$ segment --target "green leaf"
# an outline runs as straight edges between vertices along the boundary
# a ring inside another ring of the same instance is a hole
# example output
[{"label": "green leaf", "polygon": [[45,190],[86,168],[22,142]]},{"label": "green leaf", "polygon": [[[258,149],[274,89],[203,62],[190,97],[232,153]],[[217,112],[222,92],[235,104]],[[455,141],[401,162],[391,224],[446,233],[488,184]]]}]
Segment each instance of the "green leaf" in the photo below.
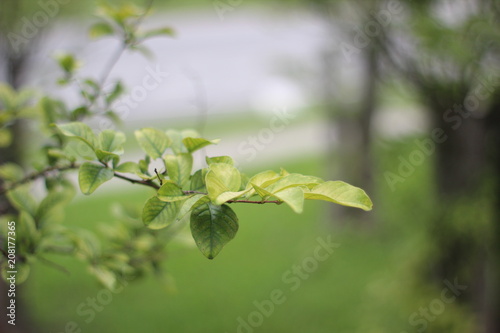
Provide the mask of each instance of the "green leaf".
[{"label": "green leaf", "polygon": [[215,163],[210,165],[210,169],[205,178],[207,191],[209,196],[212,201],[215,201],[222,193],[227,192],[235,192],[239,191],[241,183],[241,176],[239,171],[235,167],[228,164],[219,163]]},{"label": "green leaf", "polygon": [[79,122],[66,123],[68,124],[56,125],[56,126],[64,135],[69,137],[73,137],[80,140],[88,145],[93,151],[97,140],[91,128],[87,125],[83,123]]},{"label": "green leaf", "polygon": [[154,159],[161,158],[166,149],[171,145],[171,141],[167,135],[163,132],[157,129],[151,128],[143,128],[143,129],[135,131],[135,135],[138,142],[141,147],[150,157]]},{"label": "green leaf", "polygon": [[193,176],[191,177],[190,188],[189,186],[190,191],[206,192],[205,180],[207,172],[208,172],[208,168],[204,168],[195,172]]},{"label": "green leaf", "polygon": [[183,140],[183,136],[182,135],[179,131],[170,129],[166,131],[167,136],[168,136],[171,141],[171,148],[175,154],[178,154],[187,152],[187,150],[182,141]]},{"label": "green leaf", "polygon": [[36,212],[36,218],[38,221],[42,221],[46,218],[50,217],[51,212],[56,209],[60,208],[61,209],[63,208],[63,204],[68,202],[73,198],[74,191],[64,190],[60,190],[58,191],[54,190],[49,192],[47,196],[42,200]]},{"label": "green leaf", "polygon": [[250,191],[252,189],[246,189],[248,190],[237,191],[239,192],[234,192],[230,191],[221,193],[213,202],[216,205],[221,205],[225,203],[230,200],[232,200],[241,197]]},{"label": "green leaf", "polygon": [[170,180],[166,180],[159,190],[158,189],[157,195],[158,197],[161,201],[170,202],[178,201],[187,199],[190,196],[186,196],[182,190],[182,188],[177,185],[177,184]]},{"label": "green leaf", "polygon": [[190,153],[191,153],[212,144],[216,144],[221,141],[219,139],[213,140],[208,140],[201,138],[197,138],[187,137],[182,140],[182,141],[184,145]]},{"label": "green leaf", "polygon": [[103,130],[99,135],[99,143],[98,148],[106,152],[113,153],[119,155],[123,154],[124,150],[123,149],[123,145],[126,140],[124,133],[111,130]]},{"label": "green leaf", "polygon": [[138,174],[142,172],[141,171],[138,164],[134,162],[124,162],[113,169],[117,172],[122,173]]},{"label": "green leaf", "polygon": [[109,24],[105,22],[101,22],[94,24],[89,30],[89,34],[91,38],[97,38],[108,35],[113,35],[114,31],[113,27]]},{"label": "green leaf", "polygon": [[19,244],[23,244],[26,246],[25,250],[31,252],[33,251],[35,246],[39,239],[39,235],[34,218],[28,213],[24,211],[20,211],[19,216],[19,222],[16,227]]},{"label": "green leaf", "polygon": [[79,182],[80,188],[83,194],[88,195],[94,192],[100,185],[113,178],[113,170],[106,168],[103,166],[98,165],[88,162],[84,162],[81,166],[79,170]]},{"label": "green leaf", "polygon": [[263,199],[267,199],[273,197],[287,204],[294,212],[299,214],[303,212],[304,198],[304,193],[301,187],[290,187],[280,191],[276,193],[272,193],[262,188],[257,185],[253,185],[256,191]]},{"label": "green leaf", "polygon": [[95,152],[95,154],[99,161],[103,163],[108,163],[109,161],[113,161],[113,166],[118,164],[120,159],[119,155],[98,149],[96,149]]},{"label": "green leaf", "polygon": [[208,165],[210,165],[214,163],[220,163],[229,164],[234,166],[234,161],[231,157],[227,156],[219,156],[215,157],[206,157],[206,161]]},{"label": "green leaf", "polygon": [[196,207],[191,214],[190,225],[192,235],[200,251],[209,259],[215,258],[225,245],[234,238],[239,228],[237,216],[228,205],[218,206],[209,203]]},{"label": "green leaf", "polygon": [[189,198],[185,201],[182,204],[182,206],[177,216],[177,220],[180,220],[188,214],[193,209],[201,205],[206,204],[210,202],[210,200],[207,195],[201,194],[195,194],[195,195]]},{"label": "green leaf", "polygon": [[37,207],[38,205],[35,199],[31,194],[30,187],[27,185],[23,186],[20,186],[15,189],[11,190],[7,193],[7,197],[9,201],[15,208],[19,210],[23,210],[27,212],[34,217],[36,213]]},{"label": "green leaf", "polygon": [[12,140],[12,135],[10,130],[6,128],[0,128],[0,147],[7,147],[11,144]]},{"label": "green leaf", "polygon": [[[120,96],[124,93],[125,89],[123,85],[119,80],[118,82],[116,82],[114,87],[112,91],[106,96],[106,102],[109,106],[112,103]],[[112,112],[111,111],[112,115],[111,118],[116,122],[120,122],[120,119],[117,115]],[[109,113],[110,111],[106,112]]]},{"label": "green leaf", "polygon": [[54,57],[58,63],[61,68],[67,73],[71,73],[78,67],[78,63],[76,59],[75,59],[73,55],[64,53],[60,53],[62,54],[56,54]]},{"label": "green leaf", "polygon": [[24,175],[23,169],[18,165],[14,163],[5,163],[0,166],[0,178],[5,180],[12,181],[18,181],[22,179]]},{"label": "green leaf", "polygon": [[267,190],[272,193],[275,193],[281,190],[285,189],[289,187],[306,186],[309,188],[311,188],[319,184],[324,182],[323,180],[317,177],[298,174],[287,174],[272,184],[267,187]]},{"label": "green leaf", "polygon": [[373,208],[372,202],[364,190],[341,181],[329,181],[318,185],[309,191],[304,193],[305,199],[330,201],[341,205],[358,208],[369,211]]},{"label": "green leaf", "polygon": [[259,187],[265,188],[270,185],[278,181],[281,177],[279,174],[274,171],[270,170],[259,173],[250,178],[246,186],[246,189],[251,189],[251,191],[247,194],[247,198],[248,197],[252,196],[255,192],[255,191],[252,185],[255,185]]},{"label": "green leaf", "polygon": [[185,188],[189,181],[192,169],[193,161],[192,155],[186,153],[182,153],[177,155],[166,155],[164,158],[165,164],[169,178],[183,188]]},{"label": "green leaf", "polygon": [[175,36],[175,32],[172,28],[166,27],[162,27],[164,28],[155,29],[147,31],[141,34],[141,38],[145,39],[153,37],[162,36],[174,37]]},{"label": "green leaf", "polygon": [[153,229],[161,229],[166,227],[170,224],[176,221],[176,218],[179,211],[182,203],[181,201],[171,202],[166,202],[162,201],[156,196],[149,199],[146,203],[143,209],[142,215],[142,219],[144,223],[148,228]]}]

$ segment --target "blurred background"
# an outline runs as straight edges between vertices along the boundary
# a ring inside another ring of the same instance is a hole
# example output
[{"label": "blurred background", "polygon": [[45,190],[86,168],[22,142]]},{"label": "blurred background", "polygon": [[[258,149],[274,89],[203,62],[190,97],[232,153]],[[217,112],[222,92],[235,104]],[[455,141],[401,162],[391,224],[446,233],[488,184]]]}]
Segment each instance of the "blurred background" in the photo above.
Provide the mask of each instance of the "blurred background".
[{"label": "blurred background", "polygon": [[[200,332],[468,332],[499,333],[500,325],[500,1],[492,0],[365,0],[257,1],[253,0],[155,1],[145,27],[173,26],[176,38],[158,38],[145,42],[153,54],[148,57],[136,52],[123,55],[110,74],[110,81],[122,78],[127,85],[127,94],[114,105],[123,120],[122,130],[129,134],[139,127],[194,128],[210,139],[221,138],[221,144],[205,149],[208,156],[231,155],[246,174],[280,168],[333,180],[340,179],[365,189],[374,201],[374,210],[369,213],[310,201],[301,216],[284,207],[234,207],[241,221],[238,237],[212,262],[202,256],[184,232],[169,245],[168,282],[149,277],[129,283],[118,293],[106,293],[78,260],[62,257],[49,258],[69,270],[69,276],[42,263],[36,264],[27,283],[21,286],[23,310],[18,316],[23,332]],[[55,82],[59,74],[53,55],[61,50],[75,53],[82,62],[81,74],[99,77],[120,43],[110,38],[94,41],[88,37],[88,28],[96,21],[94,1],[40,0],[1,0],[0,79],[17,89],[32,88],[63,98],[69,105],[79,97],[70,89],[60,89]],[[66,211],[66,225],[95,230],[112,219],[112,208],[116,202],[129,206],[146,201],[151,191],[112,181],[89,198],[79,194]],[[336,245],[323,262],[315,258],[316,248],[329,240]],[[130,160],[140,154],[138,145],[130,139],[127,144]],[[0,158],[22,158],[26,151],[19,149]],[[271,303],[273,292],[283,293],[280,302]],[[23,142],[21,130],[15,142]]]}]

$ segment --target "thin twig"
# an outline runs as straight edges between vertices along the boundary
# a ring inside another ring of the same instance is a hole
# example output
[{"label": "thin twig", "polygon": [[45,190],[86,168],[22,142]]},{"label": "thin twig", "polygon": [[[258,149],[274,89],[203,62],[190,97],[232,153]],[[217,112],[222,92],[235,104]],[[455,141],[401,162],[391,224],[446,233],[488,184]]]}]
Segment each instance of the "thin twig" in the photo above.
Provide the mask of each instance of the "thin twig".
[{"label": "thin twig", "polygon": [[120,179],[122,179],[134,184],[138,184],[151,187],[155,189],[159,189],[160,187],[160,186],[150,180],[138,180],[121,175],[117,173],[114,173],[114,176]]},{"label": "thin twig", "polygon": [[53,166],[45,169],[39,172],[33,173],[22,179],[18,181],[13,183],[7,187],[0,187],[0,195],[2,195],[13,189],[17,188],[17,187],[42,177],[48,177],[48,174],[52,172],[62,172],[68,170],[75,169],[79,168],[79,164],[71,163],[70,165],[64,166]]}]

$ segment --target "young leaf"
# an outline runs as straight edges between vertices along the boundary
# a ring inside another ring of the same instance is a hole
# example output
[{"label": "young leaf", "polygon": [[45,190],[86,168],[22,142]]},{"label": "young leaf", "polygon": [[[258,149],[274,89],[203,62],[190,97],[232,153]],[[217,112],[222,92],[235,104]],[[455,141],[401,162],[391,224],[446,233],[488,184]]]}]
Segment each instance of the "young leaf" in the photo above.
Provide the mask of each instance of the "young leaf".
[{"label": "young leaf", "polygon": [[166,131],[166,133],[169,138],[171,142],[171,148],[175,154],[178,154],[187,152],[187,150],[183,144],[182,139],[183,141],[183,137],[182,134],[178,131],[170,129]]},{"label": "young leaf", "polygon": [[207,190],[209,196],[212,201],[215,201],[219,195],[225,192],[235,192],[239,191],[241,183],[241,177],[239,171],[235,167],[228,164],[216,163],[210,165],[210,169],[205,178]]},{"label": "young leaf", "polygon": [[158,36],[163,36],[174,37],[175,33],[173,29],[168,27],[164,27],[164,28],[155,29],[151,30],[145,32],[140,35],[140,38],[145,39]]},{"label": "young leaf", "polygon": [[138,142],[142,149],[153,159],[160,158],[168,147],[171,145],[171,141],[167,135],[163,132],[157,129],[151,128],[143,128],[143,129],[135,131],[135,135]]},{"label": "young leaf", "polygon": [[272,193],[262,188],[257,185],[253,185],[256,191],[261,197],[266,199],[272,197],[274,197],[283,202],[287,204],[294,212],[299,214],[303,212],[304,198],[304,193],[301,187],[291,187],[281,190],[276,193]]},{"label": "young leaf", "polygon": [[268,170],[260,173],[250,178],[246,186],[246,189],[250,189],[249,193],[247,194],[247,198],[248,197],[252,196],[255,192],[253,185],[255,185],[259,187],[265,188],[270,185],[281,179],[281,176],[274,171],[270,170]]},{"label": "young leaf", "polygon": [[206,175],[208,171],[208,168],[204,168],[195,172],[193,176],[191,177],[190,188],[189,186],[190,191],[206,192],[205,179]]},{"label": "young leaf", "polygon": [[167,155],[164,159],[167,170],[168,175],[170,179],[179,185],[183,188],[188,184],[192,169],[193,161],[192,155],[186,153],[182,153],[177,155]]},{"label": "young leaf", "polygon": [[252,189],[248,189],[246,190],[239,191],[237,192],[229,191],[221,193],[220,195],[216,197],[216,199],[212,202],[216,205],[221,205],[227,202],[227,201],[235,199],[241,197],[250,191]]},{"label": "young leaf", "polygon": [[221,141],[219,139],[213,140],[210,141],[202,138],[197,138],[187,137],[182,140],[182,141],[184,145],[190,153],[191,153],[212,144],[216,144]]},{"label": "young leaf", "polygon": [[195,208],[201,205],[206,204],[210,202],[210,200],[207,195],[201,194],[195,194],[195,195],[189,198],[185,201],[182,204],[182,206],[177,216],[177,220],[181,220],[185,215]]},{"label": "young leaf", "polygon": [[79,122],[73,122],[69,123],[60,125],[56,125],[59,130],[66,136],[73,137],[82,141],[86,143],[93,151],[97,140],[91,128],[87,125],[83,123]]},{"label": "young leaf", "polygon": [[115,171],[121,173],[125,173],[136,174],[141,173],[141,171],[138,164],[134,162],[125,162],[121,164],[114,168]]},{"label": "young leaf", "polygon": [[13,181],[17,181],[23,178],[24,174],[23,169],[18,165],[14,163],[5,163],[0,166],[0,178],[4,180]]},{"label": "young leaf", "polygon": [[274,193],[289,187],[306,186],[311,188],[319,184],[324,182],[323,180],[317,177],[298,174],[289,174],[282,177],[277,181],[270,185],[266,188],[269,192]]},{"label": "young leaf", "polygon": [[171,202],[166,202],[162,201],[155,196],[149,199],[146,203],[143,209],[142,215],[142,219],[144,223],[148,228],[153,229],[161,229],[166,227],[173,222],[175,222],[182,203],[181,201]]},{"label": "young leaf", "polygon": [[187,199],[189,196],[184,195],[184,193],[180,187],[177,184],[170,180],[166,180],[162,186],[158,191],[157,193],[158,199],[162,200],[160,201],[171,202],[178,201]]},{"label": "young leaf", "polygon": [[37,207],[38,205],[35,199],[30,192],[29,187],[25,186],[20,186],[15,189],[11,190],[7,193],[7,197],[9,201],[15,208],[19,210],[23,210],[27,212],[34,217],[36,213]]},{"label": "young leaf", "polygon": [[113,27],[108,23],[104,22],[100,22],[95,24],[89,29],[89,33],[91,38],[97,38],[108,35],[113,35],[114,31]]},{"label": "young leaf", "polygon": [[103,130],[99,135],[99,143],[98,148],[106,152],[113,153],[119,155],[123,154],[123,145],[126,140],[124,133],[111,130]]},{"label": "young leaf", "polygon": [[219,156],[215,157],[206,157],[206,161],[208,165],[210,165],[214,163],[220,163],[229,164],[234,166],[234,161],[231,157],[227,156]]},{"label": "young leaf", "polygon": [[358,208],[369,211],[373,208],[372,202],[364,190],[341,181],[329,181],[318,185],[309,191],[304,193],[305,199],[330,201],[341,205]]},{"label": "young leaf", "polygon": [[218,206],[208,203],[194,208],[191,214],[190,225],[192,235],[200,251],[209,259],[214,259],[226,244],[235,237],[239,227],[237,217],[233,210],[228,205]]},{"label": "young leaf", "polygon": [[94,164],[89,162],[84,162],[81,166],[79,170],[79,182],[80,188],[83,194],[88,195],[94,192],[100,185],[113,178],[114,174],[112,170],[99,165]]}]

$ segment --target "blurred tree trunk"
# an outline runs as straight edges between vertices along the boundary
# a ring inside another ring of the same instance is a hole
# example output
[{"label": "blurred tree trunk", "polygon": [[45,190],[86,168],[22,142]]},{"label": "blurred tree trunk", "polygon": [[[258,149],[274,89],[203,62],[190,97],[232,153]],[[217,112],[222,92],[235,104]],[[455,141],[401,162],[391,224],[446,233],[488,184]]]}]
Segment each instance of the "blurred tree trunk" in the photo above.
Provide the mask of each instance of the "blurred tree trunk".
[{"label": "blurred tree trunk", "polygon": [[[339,36],[339,26],[332,15],[342,16],[342,11],[346,9],[341,7],[345,2],[333,3],[317,0],[317,10],[328,28],[331,36],[331,44],[326,46],[323,56],[323,98],[327,118],[330,123],[330,129],[328,140],[333,146],[326,165],[333,165],[337,168],[328,167],[329,178],[344,179],[355,186],[362,187],[373,197],[373,185],[372,136],[372,121],[376,108],[377,84],[379,65],[379,55],[378,38],[372,38],[368,45],[359,51],[360,64],[350,63],[348,65],[344,55],[338,55],[338,42],[334,40]],[[362,77],[359,82],[355,83],[359,98],[354,105],[348,105],[341,100],[346,97],[337,93],[346,82],[339,82],[340,66],[358,66],[362,67]],[[364,211],[351,209],[342,206],[331,209],[332,220],[337,224],[344,224],[352,220],[365,221],[371,216]],[[363,3],[359,5],[360,26],[364,26],[365,21],[373,19],[367,14],[376,7],[377,3],[372,1],[368,4]],[[354,38],[351,34],[345,35]]]},{"label": "blurred tree trunk", "polygon": [[[16,0],[2,0],[2,6],[0,18],[0,71],[3,75],[2,81],[10,85],[15,91],[22,87],[25,73],[30,60],[31,54],[36,46],[36,36],[20,47],[12,45],[8,37],[9,33],[16,31],[16,27],[22,15],[22,1]],[[0,332],[5,333],[26,333],[33,332],[33,327],[30,323],[29,311],[26,306],[23,290],[24,285],[17,285],[15,294],[16,314],[15,326],[8,324],[8,318],[3,314],[0,323]],[[11,127],[13,138],[11,145],[5,148],[0,148],[0,164],[11,162],[21,165],[23,164],[23,149],[24,145],[23,138],[23,125],[21,121],[17,120]],[[0,305],[2,309],[1,313],[5,314],[6,308],[9,304],[9,300],[7,296],[9,288],[2,278],[0,281]],[[15,209],[11,206],[5,195],[0,196],[0,215],[16,213]]]},{"label": "blurred tree trunk", "polygon": [[490,142],[489,147],[488,156],[491,162],[492,168],[495,174],[495,204],[493,238],[492,246],[489,253],[487,283],[487,295],[485,317],[485,333],[495,333],[500,332],[500,93],[498,90],[490,109],[489,115],[486,120]]}]

